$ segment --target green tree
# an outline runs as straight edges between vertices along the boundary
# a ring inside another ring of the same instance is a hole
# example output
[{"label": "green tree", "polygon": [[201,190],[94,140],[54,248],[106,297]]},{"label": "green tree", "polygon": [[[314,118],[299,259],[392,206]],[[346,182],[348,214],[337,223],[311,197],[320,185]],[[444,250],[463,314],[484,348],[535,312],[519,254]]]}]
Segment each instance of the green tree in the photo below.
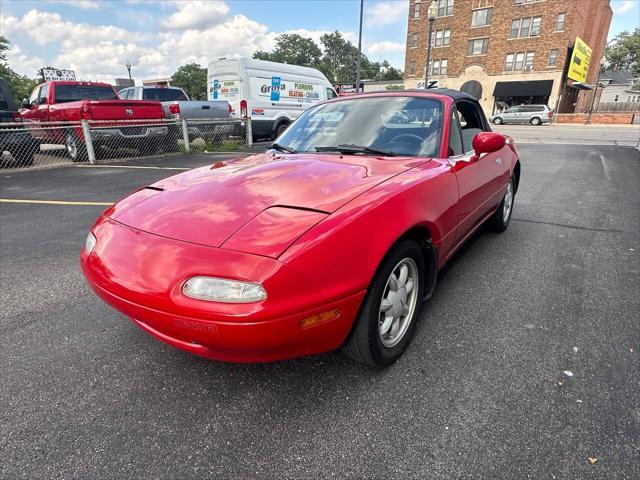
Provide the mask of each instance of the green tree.
[{"label": "green tree", "polygon": [[207,100],[207,70],[196,63],[191,63],[182,66],[175,72],[171,78],[171,84],[182,88],[189,96],[193,100]]},{"label": "green tree", "polygon": [[[358,55],[358,50],[353,44],[344,38],[340,32],[336,31],[332,33],[322,35],[320,40],[324,51],[318,68],[326,75],[330,82],[334,83],[353,82],[356,77],[356,63]],[[370,64],[365,55],[361,56],[361,67],[362,71],[372,70]]]},{"label": "green tree", "polygon": [[[312,39],[296,34],[281,34],[276,39],[276,46],[272,52],[260,51],[253,52],[253,58],[290,64],[313,67],[322,71],[332,83],[351,83],[355,81],[356,75],[356,64],[358,56],[358,51],[355,45],[349,41],[339,32],[335,31],[321,36],[322,51]],[[390,66],[386,60],[381,62],[372,62],[363,54],[361,58],[361,79],[388,80],[402,79],[402,71]]]},{"label": "green tree", "polygon": [[640,28],[635,28],[634,32],[625,31],[621,32],[605,50],[605,61],[607,69],[612,70],[630,71],[636,76],[640,76]]},{"label": "green tree", "polygon": [[296,34],[281,34],[276,37],[276,46],[272,52],[258,51],[254,52],[253,58],[257,59],[302,66],[310,66],[314,67],[318,65],[321,55],[320,49],[312,39]]},{"label": "green tree", "polygon": [[7,62],[6,52],[11,48],[11,42],[0,34],[0,78],[5,79],[13,95],[15,101],[18,106],[22,104],[22,99],[29,97],[31,91],[36,86],[37,82],[35,79],[30,79],[26,76],[18,74],[11,69]]},{"label": "green tree", "polygon": [[361,71],[361,78],[376,81],[382,81],[399,80],[403,79],[403,74],[401,70],[391,66],[387,60],[380,62],[370,62],[367,60],[363,59],[363,65]]}]

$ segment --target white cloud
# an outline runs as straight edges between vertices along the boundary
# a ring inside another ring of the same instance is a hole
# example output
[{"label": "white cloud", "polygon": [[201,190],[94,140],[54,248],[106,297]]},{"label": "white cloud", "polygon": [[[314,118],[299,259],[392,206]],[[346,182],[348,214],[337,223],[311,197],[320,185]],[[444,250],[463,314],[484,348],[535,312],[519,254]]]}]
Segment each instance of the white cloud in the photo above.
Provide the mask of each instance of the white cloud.
[{"label": "white cloud", "polygon": [[93,0],[47,0],[47,3],[58,4],[62,4],[75,7],[76,8],[88,10],[95,10],[99,9],[103,7],[103,3],[101,1]]},{"label": "white cloud", "polygon": [[270,42],[268,27],[248,18],[243,15],[237,15],[222,23],[201,31],[193,30],[187,30],[181,33],[171,33],[163,35],[165,40],[158,48],[162,51],[166,51],[180,59],[181,63],[196,62],[207,65],[209,61],[222,57],[239,56],[250,56],[256,49],[268,49]]},{"label": "white cloud", "polygon": [[[158,20],[162,24],[182,27],[151,32],[141,27],[124,28],[112,25],[99,25],[72,22],[58,13],[32,9],[21,16],[0,16],[0,31],[14,43],[8,54],[9,63],[15,71],[33,77],[38,69],[46,65],[75,70],[79,79],[113,82],[114,78],[127,76],[125,65],[128,59],[133,66],[132,74],[137,80],[169,76],[181,65],[194,61],[206,67],[210,61],[223,57],[250,56],[256,50],[273,50],[277,33],[294,33],[311,38],[320,46],[320,36],[331,31],[324,30],[293,29],[275,33],[266,25],[243,15],[229,16],[229,7],[222,1],[206,2],[206,15],[199,11],[197,19],[191,15],[199,2],[189,2],[164,3],[157,8],[165,15]],[[364,43],[364,52],[374,54],[388,53],[389,59],[395,64],[394,58],[405,51],[392,42],[386,42]],[[341,32],[346,39],[357,43],[357,33]]]},{"label": "white cloud", "polygon": [[39,57],[25,54],[18,45],[13,44],[7,54],[7,60],[10,65],[20,65],[20,72],[30,77],[35,77],[38,70],[44,66],[45,62]]},{"label": "white cloud", "polygon": [[374,6],[366,10],[366,25],[372,27],[384,26],[407,21],[409,1],[391,1],[389,2],[382,2],[374,4]]},{"label": "white cloud", "polygon": [[622,14],[626,13],[630,11],[634,8],[634,1],[632,0],[628,0],[621,2],[614,10],[615,15],[616,14]]},{"label": "white cloud", "polygon": [[167,29],[183,30],[184,29],[205,29],[213,25],[219,24],[225,21],[226,17],[229,12],[230,8],[225,2],[216,0],[200,1],[176,2],[179,9],[162,22],[162,26]]},{"label": "white cloud", "polygon": [[381,41],[379,42],[375,42],[368,44],[365,48],[366,53],[374,55],[377,54],[404,52],[405,50],[405,43],[386,41]]},{"label": "white cloud", "polygon": [[81,23],[75,24],[69,21],[63,20],[60,14],[40,11],[32,8],[20,20],[15,17],[1,17],[2,27],[6,35],[17,34],[17,39],[23,35],[27,35],[41,45],[61,42],[63,49],[75,48],[81,45],[87,45],[104,40],[117,41],[141,41],[148,38],[147,34],[131,32],[121,28],[110,25],[104,26],[98,26]]}]

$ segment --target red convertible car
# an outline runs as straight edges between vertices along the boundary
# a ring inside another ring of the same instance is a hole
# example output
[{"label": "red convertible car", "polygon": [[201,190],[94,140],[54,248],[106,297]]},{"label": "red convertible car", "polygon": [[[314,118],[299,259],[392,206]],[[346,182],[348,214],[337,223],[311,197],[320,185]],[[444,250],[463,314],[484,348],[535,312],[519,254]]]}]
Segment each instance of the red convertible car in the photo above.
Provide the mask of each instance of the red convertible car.
[{"label": "red convertible car", "polygon": [[351,357],[368,365],[386,366],[400,357],[412,338],[422,305],[433,291],[438,271],[465,240],[486,221],[498,232],[507,229],[520,177],[520,163],[513,140],[492,131],[478,102],[466,94],[450,90],[438,89],[365,94],[335,99],[313,107],[300,116],[267,152],[192,170],[144,187],[107,209],[92,227],[81,255],[81,267],[90,285],[103,300],[132,319],[135,324],[160,340],[185,351],[213,359],[236,362],[265,362],[324,352],[340,348]]}]

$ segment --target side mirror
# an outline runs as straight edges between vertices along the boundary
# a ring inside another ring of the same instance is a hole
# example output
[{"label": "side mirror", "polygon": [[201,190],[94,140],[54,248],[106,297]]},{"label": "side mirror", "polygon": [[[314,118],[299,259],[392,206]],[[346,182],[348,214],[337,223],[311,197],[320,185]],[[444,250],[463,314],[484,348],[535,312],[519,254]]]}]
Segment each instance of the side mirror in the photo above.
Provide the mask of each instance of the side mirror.
[{"label": "side mirror", "polygon": [[31,106],[27,98],[23,98],[22,103],[22,107],[27,109]]},{"label": "side mirror", "polygon": [[477,159],[483,154],[497,151],[504,147],[506,140],[504,136],[495,132],[480,132],[473,138],[472,145]]}]

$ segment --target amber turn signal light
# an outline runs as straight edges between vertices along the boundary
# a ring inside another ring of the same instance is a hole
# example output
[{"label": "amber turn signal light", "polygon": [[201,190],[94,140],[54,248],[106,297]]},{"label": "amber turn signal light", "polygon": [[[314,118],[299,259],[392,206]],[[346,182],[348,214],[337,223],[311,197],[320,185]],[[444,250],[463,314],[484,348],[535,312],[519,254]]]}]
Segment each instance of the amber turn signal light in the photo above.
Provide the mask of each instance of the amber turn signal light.
[{"label": "amber turn signal light", "polygon": [[334,320],[340,316],[340,309],[334,309],[329,311],[328,311],[305,318],[300,321],[300,328],[303,329],[311,328],[328,322]]}]

